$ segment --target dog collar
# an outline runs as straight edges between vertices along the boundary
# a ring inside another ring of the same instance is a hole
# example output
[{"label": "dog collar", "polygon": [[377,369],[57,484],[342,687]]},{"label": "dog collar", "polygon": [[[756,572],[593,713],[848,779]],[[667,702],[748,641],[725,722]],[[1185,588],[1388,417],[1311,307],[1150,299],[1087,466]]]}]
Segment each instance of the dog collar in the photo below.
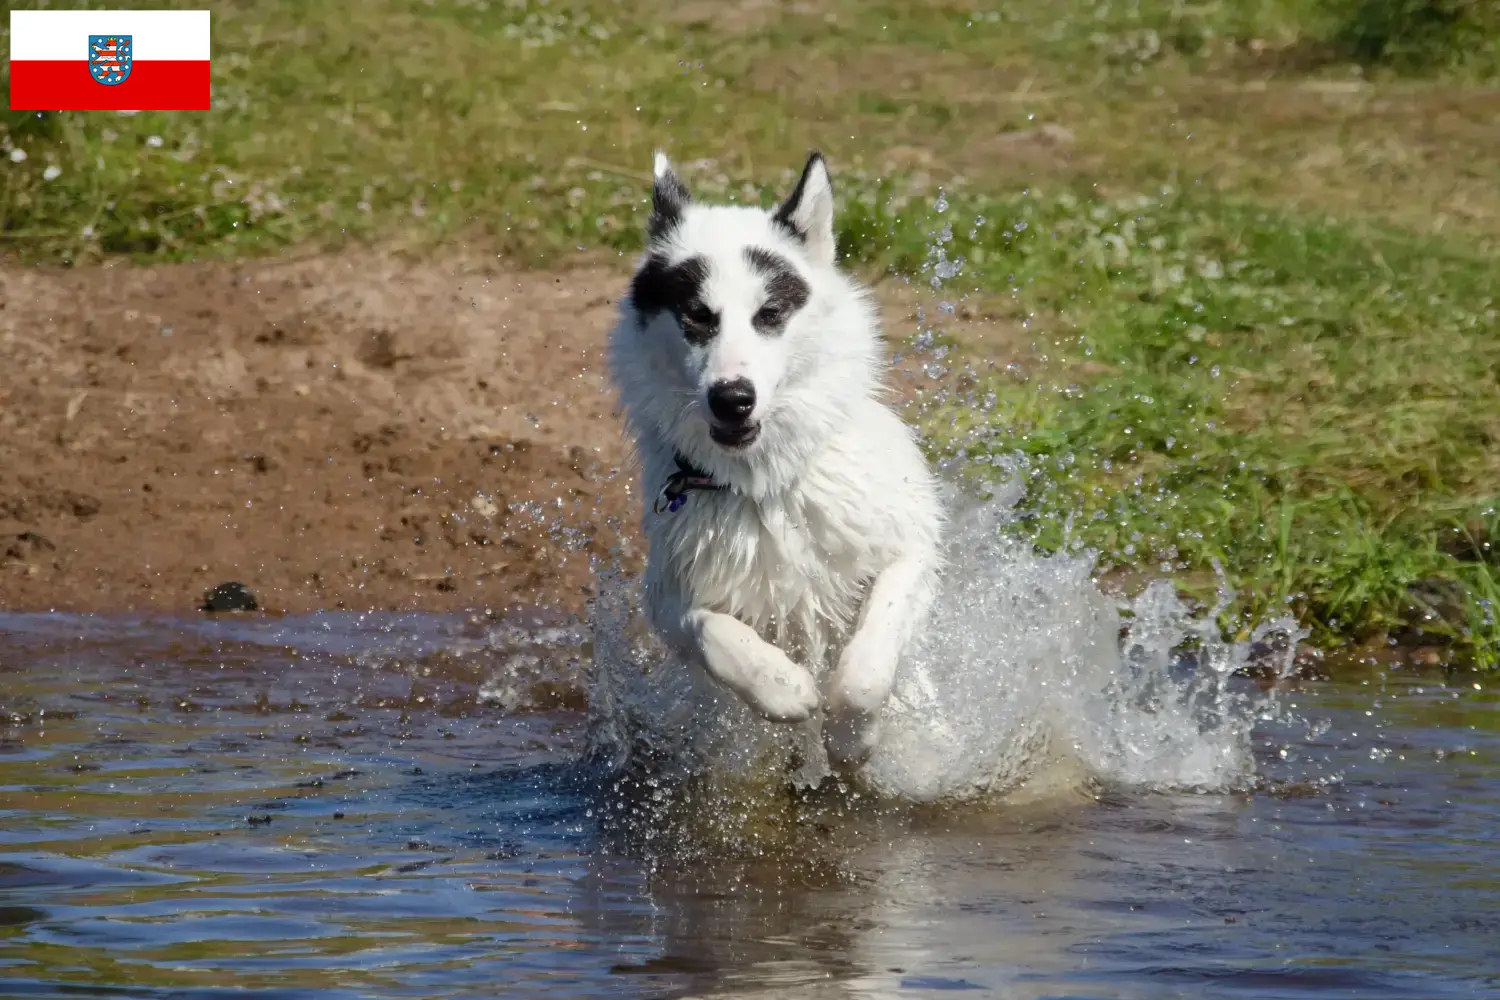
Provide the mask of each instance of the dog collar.
[{"label": "dog collar", "polygon": [[686,504],[688,493],[693,490],[720,491],[728,489],[727,485],[716,482],[711,475],[695,467],[680,453],[673,457],[677,466],[677,471],[668,476],[654,503],[654,513],[661,514],[668,511],[674,513]]}]

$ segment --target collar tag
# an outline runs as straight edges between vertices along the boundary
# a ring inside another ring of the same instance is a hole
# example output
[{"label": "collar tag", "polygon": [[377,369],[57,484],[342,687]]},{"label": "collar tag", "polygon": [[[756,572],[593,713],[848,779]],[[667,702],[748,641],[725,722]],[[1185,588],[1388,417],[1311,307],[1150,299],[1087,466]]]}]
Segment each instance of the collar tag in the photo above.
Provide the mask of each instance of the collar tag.
[{"label": "collar tag", "polygon": [[698,469],[682,456],[678,455],[674,458],[679,470],[669,475],[660,491],[653,506],[654,513],[676,513],[686,504],[689,492],[694,490],[719,491],[727,489],[727,485],[716,482],[711,475]]}]

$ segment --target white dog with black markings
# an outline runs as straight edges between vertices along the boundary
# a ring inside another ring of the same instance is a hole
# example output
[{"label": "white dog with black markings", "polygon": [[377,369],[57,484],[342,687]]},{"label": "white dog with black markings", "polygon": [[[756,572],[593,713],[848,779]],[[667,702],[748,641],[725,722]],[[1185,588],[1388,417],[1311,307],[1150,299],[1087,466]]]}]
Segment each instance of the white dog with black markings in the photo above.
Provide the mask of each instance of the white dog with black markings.
[{"label": "white dog with black markings", "polygon": [[874,750],[901,655],[926,619],[937,581],[943,521],[937,485],[909,427],[881,399],[887,359],[872,298],[836,266],[833,191],[824,159],[814,152],[789,198],[775,210],[695,203],[665,155],[656,154],[649,244],[610,340],[610,366],[642,464],[645,534],[650,545],[645,597],[653,625],[672,646],[770,721],[797,723],[820,715],[828,757],[840,766],[857,766]]}]

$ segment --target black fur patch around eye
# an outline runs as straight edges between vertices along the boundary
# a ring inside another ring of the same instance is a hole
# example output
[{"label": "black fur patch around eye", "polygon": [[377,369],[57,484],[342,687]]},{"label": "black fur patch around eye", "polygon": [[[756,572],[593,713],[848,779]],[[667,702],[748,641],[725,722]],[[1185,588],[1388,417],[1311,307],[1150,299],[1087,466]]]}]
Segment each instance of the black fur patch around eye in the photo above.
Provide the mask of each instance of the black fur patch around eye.
[{"label": "black fur patch around eye", "polygon": [[718,333],[718,317],[702,302],[702,289],[710,270],[707,260],[701,256],[692,256],[673,265],[659,255],[651,254],[633,279],[631,297],[643,327],[662,311],[670,311],[677,317],[687,339],[694,344],[704,344]]},{"label": "black fur patch around eye", "polygon": [[759,247],[751,247],[744,250],[750,268],[765,279],[767,298],[752,320],[757,330],[764,334],[775,334],[780,332],[789,318],[806,304],[810,296],[810,287],[787,260],[774,252]]}]

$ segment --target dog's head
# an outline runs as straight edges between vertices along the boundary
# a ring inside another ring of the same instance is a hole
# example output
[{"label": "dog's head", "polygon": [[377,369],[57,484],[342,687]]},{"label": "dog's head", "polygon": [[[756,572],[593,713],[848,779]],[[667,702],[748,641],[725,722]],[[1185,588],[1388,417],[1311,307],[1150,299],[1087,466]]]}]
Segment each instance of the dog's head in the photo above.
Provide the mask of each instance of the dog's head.
[{"label": "dog's head", "polygon": [[823,156],[813,153],[789,197],[776,209],[696,203],[664,154],[655,154],[653,204],[648,226],[649,248],[632,284],[630,305],[655,368],[651,377],[675,398],[659,410],[674,437],[697,439],[704,434],[721,453],[743,454],[755,451],[768,417],[778,409],[778,396],[817,353],[815,341],[835,304],[826,300],[845,287],[835,268],[832,186]]}]

